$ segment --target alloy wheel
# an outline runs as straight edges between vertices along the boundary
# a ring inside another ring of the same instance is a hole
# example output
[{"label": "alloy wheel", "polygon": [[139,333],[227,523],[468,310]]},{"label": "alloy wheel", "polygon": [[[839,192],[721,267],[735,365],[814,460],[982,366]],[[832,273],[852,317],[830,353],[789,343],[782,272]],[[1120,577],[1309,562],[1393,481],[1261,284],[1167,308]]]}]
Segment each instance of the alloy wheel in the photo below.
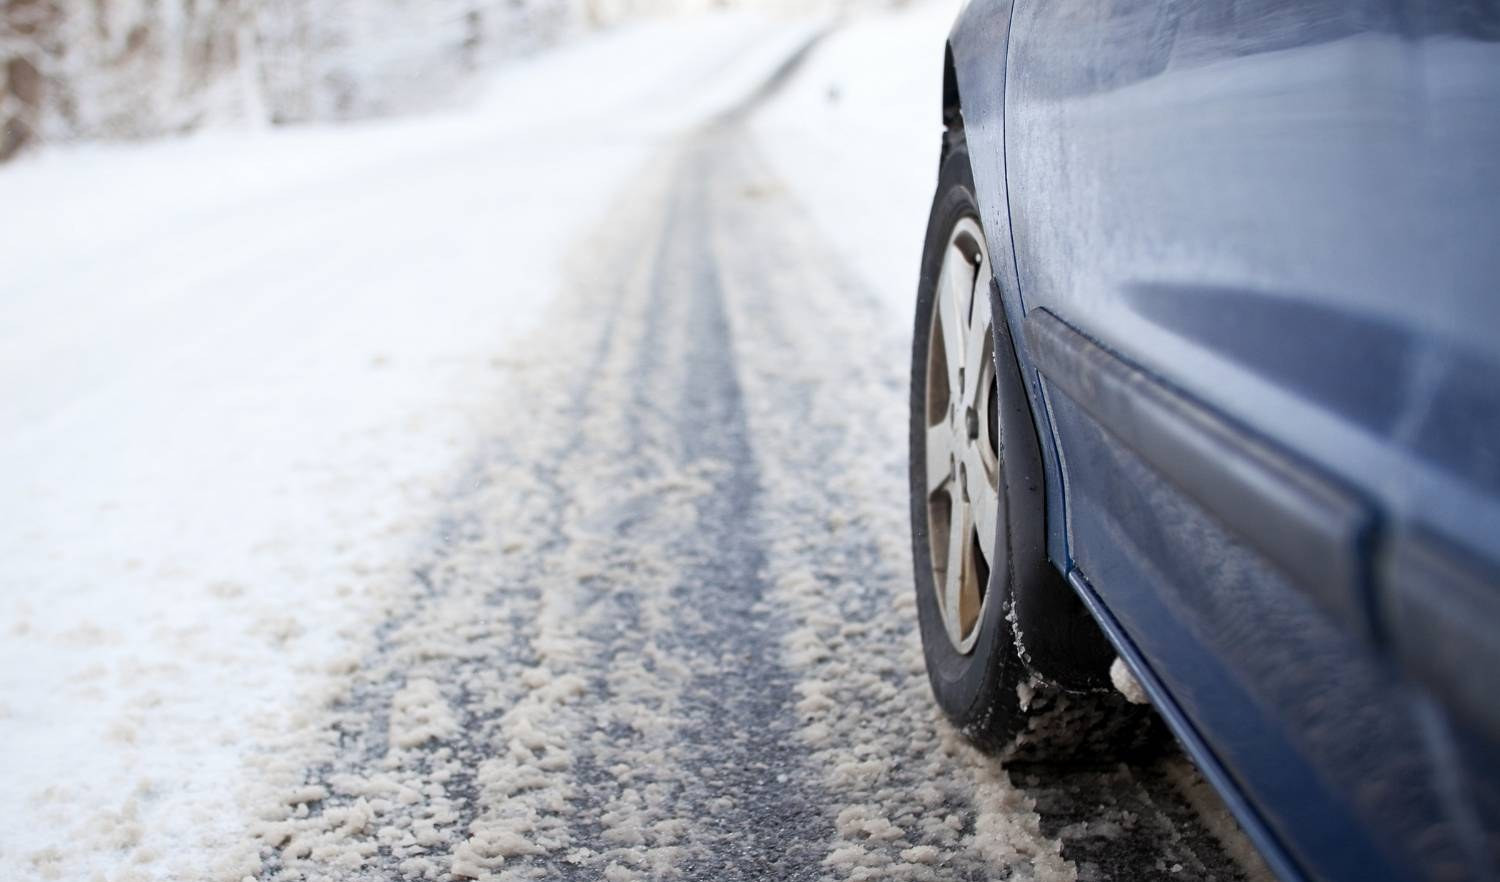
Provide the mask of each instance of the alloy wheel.
[{"label": "alloy wheel", "polygon": [[953,228],[944,253],[932,308],[927,367],[925,457],[929,535],[934,587],[949,639],[960,653],[969,653],[977,638],[987,598],[998,511],[999,450],[997,444],[997,400],[991,308],[988,293],[990,270],[982,232],[976,220],[964,217]]}]

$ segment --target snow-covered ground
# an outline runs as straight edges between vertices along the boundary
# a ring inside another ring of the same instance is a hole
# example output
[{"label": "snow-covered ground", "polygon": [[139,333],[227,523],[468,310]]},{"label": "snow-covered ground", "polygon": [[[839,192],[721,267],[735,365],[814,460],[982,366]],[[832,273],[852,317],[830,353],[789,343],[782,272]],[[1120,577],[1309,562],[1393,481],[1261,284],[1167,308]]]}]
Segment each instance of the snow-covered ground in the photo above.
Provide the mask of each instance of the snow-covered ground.
[{"label": "snow-covered ground", "polygon": [[[506,343],[537,323],[568,264],[589,259],[578,239],[656,147],[745,94],[809,34],[813,24],[726,15],[620,29],[504,70],[468,111],[368,125],[247,135],[219,134],[153,145],[59,149],[0,172],[0,506],[0,878],[235,878],[254,866],[239,809],[246,757],[309,708],[356,654],[404,579],[410,547],[429,528],[508,369]],[[524,433],[527,413],[505,415]]]},{"label": "snow-covered ground", "polygon": [[756,117],[751,126],[765,154],[845,260],[885,302],[893,320],[903,331],[910,326],[925,227],[936,179],[942,133],[941,98],[943,47],[961,4],[955,0],[931,0],[893,14],[859,19],[830,34],[792,83]]}]

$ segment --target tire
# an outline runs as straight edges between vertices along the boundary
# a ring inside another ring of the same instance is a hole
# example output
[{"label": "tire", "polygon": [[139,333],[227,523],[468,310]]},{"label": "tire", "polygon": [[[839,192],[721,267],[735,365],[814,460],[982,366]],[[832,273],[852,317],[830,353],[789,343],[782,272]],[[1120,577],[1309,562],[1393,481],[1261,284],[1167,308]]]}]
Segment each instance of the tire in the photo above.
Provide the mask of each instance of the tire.
[{"label": "tire", "polygon": [[928,225],[918,291],[911,377],[910,495],[917,606],[927,672],[937,704],[962,733],[985,751],[1027,761],[1118,756],[1159,738],[1159,725],[1149,707],[1133,705],[1109,686],[1108,670],[1114,654],[1077,598],[1046,559],[1043,474],[1036,432],[1009,329],[993,285],[966,146],[960,136],[946,150]]}]

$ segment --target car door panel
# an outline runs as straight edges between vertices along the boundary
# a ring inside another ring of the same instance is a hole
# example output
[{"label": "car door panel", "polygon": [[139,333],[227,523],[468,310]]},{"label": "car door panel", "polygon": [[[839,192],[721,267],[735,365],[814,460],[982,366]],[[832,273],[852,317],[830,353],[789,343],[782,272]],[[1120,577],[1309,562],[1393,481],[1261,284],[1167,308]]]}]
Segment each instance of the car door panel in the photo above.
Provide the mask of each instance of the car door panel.
[{"label": "car door panel", "polygon": [[[1067,525],[1077,570],[1091,580],[1140,653],[1259,814],[1251,821],[1265,823],[1309,876],[1330,879],[1449,878],[1453,867],[1467,867],[1469,843],[1457,822],[1410,687],[1371,661],[1368,639],[1290,575],[1303,568],[1270,558],[1257,543],[1266,533],[1227,526],[1221,513],[1241,499],[1257,517],[1303,518],[1346,526],[1310,537],[1310,551],[1343,560],[1354,556],[1367,515],[1357,497],[1277,455],[1037,308],[1026,321],[1068,481]],[[1201,476],[1203,464],[1219,463],[1220,474]]]},{"label": "car door panel", "polygon": [[[1066,550],[1262,813],[1312,874],[1328,878],[1472,878],[1493,870],[1497,802],[1472,745],[1493,747],[1494,700],[1464,662],[1496,657],[1500,611],[1494,564],[1500,559],[1500,248],[1493,247],[1500,213],[1500,19],[1488,4],[1220,1],[1193,4],[1136,0],[1016,0],[1006,59],[1004,170],[1019,300],[1027,317],[1028,363],[1040,369],[1063,489]],[[1182,447],[1184,435],[1161,434],[1162,402],[1180,402],[1201,417],[1169,423],[1231,440],[1225,449]],[[1411,535],[1466,575],[1405,565]],[[1103,355],[1070,363],[1068,346]]]}]

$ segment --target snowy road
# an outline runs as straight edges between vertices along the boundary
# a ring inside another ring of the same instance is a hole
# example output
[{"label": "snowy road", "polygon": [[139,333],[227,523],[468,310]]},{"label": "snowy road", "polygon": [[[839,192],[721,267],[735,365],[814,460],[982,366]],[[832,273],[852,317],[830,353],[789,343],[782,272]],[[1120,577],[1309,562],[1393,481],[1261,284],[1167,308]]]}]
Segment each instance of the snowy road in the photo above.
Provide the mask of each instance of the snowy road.
[{"label": "snowy road", "polygon": [[[691,62],[640,78],[644,95],[691,72],[705,83],[693,105],[526,170],[568,175],[568,159],[591,166],[554,191],[559,205],[589,207],[537,217],[533,238],[485,249],[479,222],[546,201],[547,187],[489,199],[475,171],[516,147],[490,128],[447,122],[414,135],[373,132],[356,173],[332,174],[343,148],[305,170],[330,214],[245,247],[250,277],[216,281],[226,302],[274,283],[284,297],[115,381],[107,359],[64,358],[72,373],[50,374],[9,400],[3,415],[20,432],[4,475],[13,493],[41,494],[8,510],[20,528],[5,573],[15,595],[0,680],[5,771],[25,797],[6,797],[0,868],[7,879],[1255,879],[1224,811],[1181,758],[1168,757],[1138,767],[1004,769],[969,748],[935,713],[917,646],[905,504],[906,347],[902,280],[870,284],[901,249],[887,249],[864,265],[849,260],[859,237],[829,223],[842,193],[838,170],[810,174],[784,157],[810,154],[831,137],[808,127],[794,138],[788,111],[828,92],[830,58],[879,57],[897,46],[939,35],[950,9],[872,21],[827,39],[799,70],[812,27],[698,25]],[[216,467],[174,472],[159,464],[147,479],[102,474],[107,490],[186,511],[158,535],[69,517],[70,507],[101,504],[66,482],[68,465],[98,472],[97,453],[67,446],[79,431],[144,407],[149,417],[169,404],[185,367],[254,364],[255,351],[237,340],[286,332],[290,342],[241,384],[169,424],[208,446],[220,426],[244,425],[244,397],[278,374],[325,392],[296,400],[309,426],[343,388],[365,398],[389,391],[400,404],[373,433],[335,423],[329,449],[349,452],[340,469],[280,458],[273,427],[245,454],[246,487],[192,488]],[[475,221],[457,236],[430,228],[440,207],[414,195],[392,227],[371,227],[339,200],[404,167],[389,157],[418,151],[456,165],[384,188],[449,188]],[[319,348],[341,331],[367,343],[422,313],[401,306],[420,287],[450,332],[421,335],[415,354],[380,349],[366,366],[377,374],[413,360],[426,366],[392,385],[349,379]],[[298,515],[259,527],[283,540],[208,531],[183,545],[193,513],[219,511],[214,494],[237,493],[236,524],[277,506],[250,486],[286,466],[315,476]],[[501,322],[437,287],[442,259],[467,259],[463,278],[502,278],[541,259],[561,268],[550,294],[500,304],[525,315]],[[180,289],[156,289],[97,324],[152,338],[140,311],[200,290],[216,259],[179,269]],[[277,279],[277,265],[321,224],[346,224],[333,261],[314,264],[317,273]],[[319,281],[354,272],[393,316],[371,325]],[[9,351],[11,376],[77,344],[66,333]],[[280,555],[271,570],[250,553],[229,579],[214,568],[239,542]],[[117,249],[78,271],[103,275],[153,256]],[[172,232],[222,245],[189,204]],[[639,59],[659,37],[601,43],[591,51]],[[101,579],[98,560],[128,544],[133,565]],[[278,317],[298,310],[319,320],[283,330]],[[11,191],[67,167],[37,167]],[[433,416],[431,388],[456,389]],[[47,305],[16,298],[11,319]],[[39,280],[68,262],[29,264]],[[142,491],[158,471],[177,483]],[[499,344],[485,338],[497,324],[511,331]],[[385,455],[393,442],[414,447],[405,457]]]},{"label": "snowy road", "polygon": [[582,250],[593,257],[526,349],[527,374],[512,392],[528,437],[497,436],[454,495],[429,555],[413,564],[422,591],[386,625],[334,717],[338,738],[261,834],[275,847],[271,878],[315,877],[342,867],[377,868],[376,876],[746,880],[844,878],[917,879],[1244,878],[1187,800],[1208,799],[1179,760],[1138,768],[1003,771],[961,743],[933,714],[913,636],[903,499],[902,341],[764,164],[733,115],[663,151]]}]

